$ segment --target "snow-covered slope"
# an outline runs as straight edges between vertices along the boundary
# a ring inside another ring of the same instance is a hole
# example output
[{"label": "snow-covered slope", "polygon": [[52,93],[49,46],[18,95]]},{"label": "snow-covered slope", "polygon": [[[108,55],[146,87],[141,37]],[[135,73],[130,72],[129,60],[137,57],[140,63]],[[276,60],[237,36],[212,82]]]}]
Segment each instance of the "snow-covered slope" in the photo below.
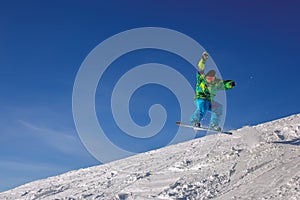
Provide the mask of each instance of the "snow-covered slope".
[{"label": "snow-covered slope", "polygon": [[0,194],[0,199],[14,200],[19,199],[62,199],[66,200],[81,199],[163,199],[216,199],[220,200],[235,199],[280,199],[293,200],[300,199],[300,114],[252,127],[245,127],[235,131],[233,136],[222,134],[208,136],[183,143],[167,147],[103,165],[69,172],[61,175],[30,183]]}]

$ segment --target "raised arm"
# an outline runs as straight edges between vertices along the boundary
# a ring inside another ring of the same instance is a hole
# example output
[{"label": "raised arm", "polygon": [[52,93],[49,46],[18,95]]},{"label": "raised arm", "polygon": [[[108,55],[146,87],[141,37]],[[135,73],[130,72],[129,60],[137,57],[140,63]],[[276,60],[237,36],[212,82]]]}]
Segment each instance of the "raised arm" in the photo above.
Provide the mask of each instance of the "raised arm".
[{"label": "raised arm", "polygon": [[202,56],[198,64],[198,68],[197,70],[199,74],[204,74],[205,65],[206,61],[207,60],[209,55],[208,54],[207,52],[203,52],[202,55]]}]

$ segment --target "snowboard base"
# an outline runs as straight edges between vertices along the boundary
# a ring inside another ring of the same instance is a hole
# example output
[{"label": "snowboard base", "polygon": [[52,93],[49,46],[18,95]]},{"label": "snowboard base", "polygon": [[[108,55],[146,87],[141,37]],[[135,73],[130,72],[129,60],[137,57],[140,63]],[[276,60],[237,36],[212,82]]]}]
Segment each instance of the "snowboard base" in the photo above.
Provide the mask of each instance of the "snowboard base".
[{"label": "snowboard base", "polygon": [[191,125],[185,124],[181,122],[176,122],[177,125],[188,128],[191,128],[195,130],[200,130],[213,132],[226,134],[231,135],[232,135],[232,132],[226,131],[218,131],[214,130],[204,127],[196,127]]}]

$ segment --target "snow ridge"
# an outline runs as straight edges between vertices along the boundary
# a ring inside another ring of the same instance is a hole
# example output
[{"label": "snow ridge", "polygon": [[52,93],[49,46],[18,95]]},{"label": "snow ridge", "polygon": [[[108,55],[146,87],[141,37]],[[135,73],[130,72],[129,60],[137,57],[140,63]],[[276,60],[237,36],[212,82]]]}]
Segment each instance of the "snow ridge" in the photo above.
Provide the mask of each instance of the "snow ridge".
[{"label": "snow ridge", "polygon": [[155,199],[202,200],[210,199],[227,200],[253,199],[270,200],[288,199],[292,200],[300,199],[300,114],[251,127],[247,126],[234,131],[232,136],[222,134],[212,135],[141,154],[106,164],[70,172],[57,176],[29,183],[6,192],[0,193],[0,199],[11,200],[22,199],[26,200],[43,199],[69,200],[86,199],[128,200],[137,199]]}]

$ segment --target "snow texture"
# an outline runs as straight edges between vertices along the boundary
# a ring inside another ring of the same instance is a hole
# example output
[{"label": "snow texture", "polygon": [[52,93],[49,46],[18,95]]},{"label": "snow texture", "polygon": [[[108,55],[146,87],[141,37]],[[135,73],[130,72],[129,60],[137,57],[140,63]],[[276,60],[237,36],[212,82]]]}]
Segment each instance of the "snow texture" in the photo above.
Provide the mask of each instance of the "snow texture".
[{"label": "snow texture", "polygon": [[11,200],[23,199],[28,200],[42,199],[57,200],[101,199],[114,200],[151,199],[204,200],[208,199],[227,200],[242,200],[246,199],[265,200],[300,200],[300,114],[285,118],[252,127],[244,127],[234,131],[232,136],[223,134],[212,135],[141,154],[106,164],[70,172],[57,176],[32,182],[0,194],[0,199]]}]

